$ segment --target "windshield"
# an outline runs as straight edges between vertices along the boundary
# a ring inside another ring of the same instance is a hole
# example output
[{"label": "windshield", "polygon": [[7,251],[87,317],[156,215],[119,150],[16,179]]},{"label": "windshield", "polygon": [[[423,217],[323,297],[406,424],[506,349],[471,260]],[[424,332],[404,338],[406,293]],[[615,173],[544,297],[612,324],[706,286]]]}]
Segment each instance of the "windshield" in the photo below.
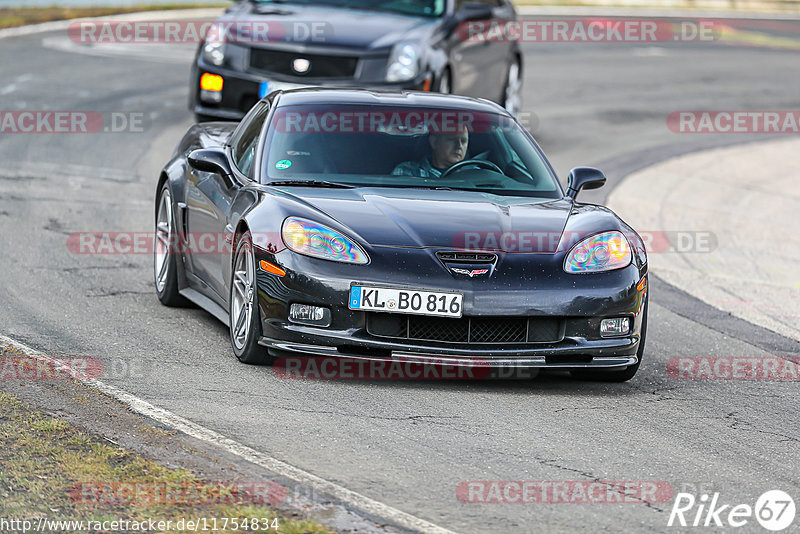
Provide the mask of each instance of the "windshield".
[{"label": "windshield", "polygon": [[254,0],[258,4],[281,3],[304,4],[322,5],[355,9],[395,12],[396,13],[418,16],[426,16],[437,17],[443,15],[445,8],[445,0]]},{"label": "windshield", "polygon": [[551,198],[561,198],[562,192],[543,156],[518,124],[504,115],[456,109],[395,106],[317,104],[280,107],[272,118],[264,154],[262,183],[306,180],[346,186],[367,187],[395,187],[484,191],[500,195]]}]

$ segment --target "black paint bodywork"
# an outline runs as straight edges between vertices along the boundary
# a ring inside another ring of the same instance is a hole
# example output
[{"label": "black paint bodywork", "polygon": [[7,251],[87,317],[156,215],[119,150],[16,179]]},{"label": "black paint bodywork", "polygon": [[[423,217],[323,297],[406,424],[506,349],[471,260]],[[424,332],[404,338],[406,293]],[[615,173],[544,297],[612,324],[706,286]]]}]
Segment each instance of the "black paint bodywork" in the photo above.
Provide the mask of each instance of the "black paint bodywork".
[{"label": "black paint bodywork", "polygon": [[[238,121],[259,100],[259,85],[263,80],[308,86],[364,88],[386,90],[422,90],[428,78],[431,90],[438,90],[444,72],[449,72],[452,94],[486,98],[502,105],[509,66],[516,60],[523,67],[522,55],[515,40],[494,40],[488,43],[464,38],[465,11],[457,13],[455,0],[446,0],[445,13],[439,17],[410,16],[385,12],[367,11],[332,6],[291,4],[259,5],[246,1],[237,2],[219,18],[220,22],[237,23],[253,21],[271,22],[286,26],[325,23],[324,39],[309,38],[265,43],[240,42],[227,45],[226,58],[220,67],[206,62],[201,53],[204,42],[198,48],[191,74],[189,107],[197,116]],[[290,57],[338,57],[355,58],[358,65],[353,76],[317,77],[257,68],[252,65],[251,56],[257,49],[281,52]],[[385,82],[385,73],[392,47],[399,42],[418,42],[425,49],[421,71],[414,79],[404,82]],[[199,78],[204,73],[218,74],[225,78],[221,103],[202,102],[200,98]],[[513,4],[507,0],[499,0],[489,19],[479,21],[488,25],[493,20],[499,24],[517,19]]]},{"label": "black paint bodywork", "polygon": [[[647,265],[643,242],[634,231],[606,207],[579,203],[564,192],[562,198],[547,199],[489,196],[478,192],[360,187],[351,189],[264,186],[236,173],[229,177],[197,171],[188,165],[186,156],[196,149],[226,146],[237,124],[206,123],[190,127],[163,171],[156,191],[168,180],[172,194],[176,223],[185,233],[219,232],[232,242],[244,231],[252,232],[258,260],[265,260],[286,270],[283,277],[258,270],[258,300],[263,332],[262,344],[275,354],[293,353],[387,359],[407,356],[462,359],[472,357],[486,358],[496,364],[554,368],[598,367],[623,369],[637,362],[642,322],[645,315]],[[556,341],[488,344],[391,339],[370,334],[366,329],[367,313],[348,309],[349,287],[354,282],[421,289],[463,292],[464,317],[502,317],[553,318],[561,329]],[[496,257],[490,276],[472,278],[455,274],[437,256],[437,252],[456,250],[452,236],[473,227],[486,231],[527,230],[565,236],[588,236],[616,229],[626,234],[634,259],[626,268],[601,273],[567,274],[562,266],[570,245],[562,242],[536,253],[491,251]],[[286,248],[280,235],[281,225],[288,216],[298,216],[321,223],[352,237],[367,253],[371,261],[365,265],[346,264],[299,255]],[[232,254],[221,254],[184,254],[178,263],[181,292],[227,324]],[[387,103],[400,97],[427,107],[456,102],[467,110],[505,113],[499,106],[480,100],[424,93],[396,95],[353,90],[316,89],[274,94],[266,99],[275,110],[282,105],[313,102]],[[287,321],[290,303],[318,305],[332,309],[332,324],[325,328],[299,325]],[[601,318],[627,316],[634,320],[631,334],[615,338],[600,338],[599,325]],[[269,117],[260,138],[262,142],[269,127]]]}]

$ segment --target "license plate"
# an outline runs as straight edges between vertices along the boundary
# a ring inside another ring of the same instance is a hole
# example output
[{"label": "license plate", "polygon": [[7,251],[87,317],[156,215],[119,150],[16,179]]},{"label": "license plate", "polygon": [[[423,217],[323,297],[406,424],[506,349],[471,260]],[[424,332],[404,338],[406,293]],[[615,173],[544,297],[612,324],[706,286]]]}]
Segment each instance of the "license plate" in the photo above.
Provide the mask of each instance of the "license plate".
[{"label": "license plate", "polygon": [[463,295],[459,293],[391,288],[361,286],[353,285],[350,290],[349,308],[354,310],[387,312],[450,317],[461,317]]}]

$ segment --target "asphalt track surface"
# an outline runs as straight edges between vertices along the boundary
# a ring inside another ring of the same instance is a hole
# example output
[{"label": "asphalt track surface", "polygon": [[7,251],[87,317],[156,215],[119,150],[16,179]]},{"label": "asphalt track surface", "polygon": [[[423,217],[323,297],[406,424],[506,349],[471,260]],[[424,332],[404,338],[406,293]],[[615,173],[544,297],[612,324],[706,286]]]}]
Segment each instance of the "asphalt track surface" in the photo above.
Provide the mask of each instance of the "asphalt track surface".
[{"label": "asphalt track surface", "polygon": [[[664,481],[678,491],[720,493],[720,502],[752,504],[765,490],[782,489],[800,503],[798,382],[777,381],[675,380],[665,370],[669,359],[682,356],[798,356],[797,344],[709,308],[677,289],[653,279],[647,348],[640,374],[626,384],[583,383],[556,374],[515,381],[307,381],[278,379],[269,368],[241,365],[232,354],[226,327],[200,309],[171,309],[159,305],[153,290],[150,255],[78,255],[67,250],[67,238],[72,232],[151,231],[156,174],[192,118],[186,107],[191,47],[160,48],[158,53],[122,48],[79,53],[68,46],[61,32],[4,39],[0,110],[96,110],[108,118],[112,112],[144,113],[144,132],[81,134],[2,134],[0,146],[0,332],[53,356],[95,356],[109,369],[103,380],[248,446],[420,518],[458,532],[571,532],[583,527],[596,531],[665,531],[672,502],[627,504],[466,504],[456,498],[458,484],[473,480],[550,481]],[[674,134],[665,125],[669,112],[690,109],[800,109],[800,56],[794,51],[700,42],[656,44],[525,44],[525,108],[536,114],[533,131],[563,178],[571,166],[585,164],[603,167],[609,175],[609,188],[581,199],[600,202],[624,174],[671,156],[707,147],[746,142],[765,136]],[[800,31],[800,23],[782,22],[782,31]],[[761,531],[753,518],[743,531]]]}]

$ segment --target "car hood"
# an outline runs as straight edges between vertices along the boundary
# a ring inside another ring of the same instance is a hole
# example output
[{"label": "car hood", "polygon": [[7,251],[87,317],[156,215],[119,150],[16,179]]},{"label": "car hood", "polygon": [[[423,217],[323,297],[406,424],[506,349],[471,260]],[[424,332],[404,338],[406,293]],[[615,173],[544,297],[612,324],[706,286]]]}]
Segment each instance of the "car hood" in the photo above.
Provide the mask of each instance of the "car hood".
[{"label": "car hood", "polygon": [[[436,25],[441,19],[409,16],[390,13],[313,5],[305,6],[294,4],[258,4],[244,3],[227,12],[219,21],[224,22],[234,22],[248,29],[248,22],[266,22],[271,29],[269,34],[271,42],[290,45],[335,47],[359,49],[378,49],[387,48],[402,40],[414,40],[423,39]],[[250,36],[241,36],[246,42]]]},{"label": "car hood", "polygon": [[319,190],[292,188],[283,189],[317,214],[307,213],[319,222],[325,222],[325,216],[334,219],[355,237],[372,246],[411,247],[431,247],[552,253],[556,251],[573,205],[568,199],[545,199],[503,196],[479,192],[406,189],[366,188],[339,190]]}]

